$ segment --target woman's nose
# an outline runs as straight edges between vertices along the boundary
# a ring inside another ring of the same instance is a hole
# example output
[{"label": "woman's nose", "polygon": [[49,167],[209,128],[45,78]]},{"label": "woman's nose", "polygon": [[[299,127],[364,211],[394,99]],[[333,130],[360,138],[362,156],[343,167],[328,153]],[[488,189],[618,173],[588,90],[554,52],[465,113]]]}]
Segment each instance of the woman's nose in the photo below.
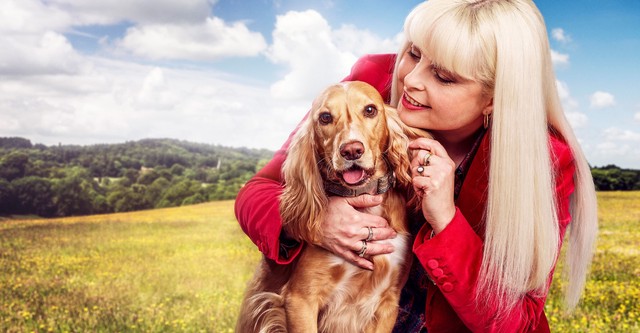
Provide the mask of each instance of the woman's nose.
[{"label": "woman's nose", "polygon": [[424,67],[420,62],[413,67],[407,74],[404,79],[405,88],[413,90],[424,90],[426,87],[425,83],[427,79],[426,75],[427,75]]}]

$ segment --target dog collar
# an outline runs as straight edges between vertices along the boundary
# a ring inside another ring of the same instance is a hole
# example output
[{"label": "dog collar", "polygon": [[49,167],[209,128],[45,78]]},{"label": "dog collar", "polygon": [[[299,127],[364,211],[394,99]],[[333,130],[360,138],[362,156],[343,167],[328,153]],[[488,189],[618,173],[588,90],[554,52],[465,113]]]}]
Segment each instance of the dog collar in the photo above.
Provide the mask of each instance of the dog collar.
[{"label": "dog collar", "polygon": [[332,194],[343,197],[355,197],[364,194],[374,194],[372,195],[382,194],[386,192],[394,186],[395,182],[395,174],[391,170],[390,172],[381,177],[376,180],[370,181],[367,185],[360,188],[352,189],[354,188],[348,188],[338,183],[329,182],[325,183],[325,191]]}]

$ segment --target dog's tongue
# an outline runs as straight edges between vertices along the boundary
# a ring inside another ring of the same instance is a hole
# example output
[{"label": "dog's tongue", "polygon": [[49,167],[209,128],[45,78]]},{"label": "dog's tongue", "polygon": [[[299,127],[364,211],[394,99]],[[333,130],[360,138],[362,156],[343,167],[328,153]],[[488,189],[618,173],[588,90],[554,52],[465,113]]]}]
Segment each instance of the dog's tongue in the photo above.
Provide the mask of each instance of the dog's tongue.
[{"label": "dog's tongue", "polygon": [[364,170],[360,169],[353,169],[347,171],[343,173],[343,178],[346,183],[351,184],[355,184],[362,180],[363,179],[365,174]]}]

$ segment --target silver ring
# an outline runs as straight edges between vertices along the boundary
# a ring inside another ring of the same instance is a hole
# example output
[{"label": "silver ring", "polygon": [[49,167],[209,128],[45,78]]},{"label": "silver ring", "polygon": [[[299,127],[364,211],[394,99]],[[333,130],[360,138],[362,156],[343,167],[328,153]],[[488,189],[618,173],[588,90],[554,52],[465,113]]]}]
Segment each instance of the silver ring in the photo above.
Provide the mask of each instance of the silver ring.
[{"label": "silver ring", "polygon": [[362,246],[361,250],[357,253],[359,257],[364,257],[365,254],[367,249],[367,243],[364,239],[362,242]]},{"label": "silver ring", "polygon": [[421,174],[421,176],[424,171],[424,166],[420,165],[422,166],[418,166],[416,171],[420,174]]},{"label": "silver ring", "polygon": [[427,152],[427,153],[424,158],[424,162],[423,165],[426,166],[430,165],[430,161],[429,160],[432,155],[432,153],[431,152]]},{"label": "silver ring", "polygon": [[365,241],[368,242],[372,240],[373,238],[373,232],[372,227],[367,227],[368,231],[368,235]]}]

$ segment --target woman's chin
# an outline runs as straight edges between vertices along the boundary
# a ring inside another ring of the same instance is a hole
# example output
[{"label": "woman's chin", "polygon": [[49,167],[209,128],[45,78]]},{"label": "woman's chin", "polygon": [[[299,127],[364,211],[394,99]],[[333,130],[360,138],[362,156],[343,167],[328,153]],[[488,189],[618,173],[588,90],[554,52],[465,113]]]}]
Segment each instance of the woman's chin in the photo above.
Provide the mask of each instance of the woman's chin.
[{"label": "woman's chin", "polygon": [[427,128],[427,124],[424,120],[424,115],[420,115],[419,111],[407,110],[401,106],[397,108],[398,115],[401,121],[406,125],[412,127],[419,128],[423,128],[421,129]]}]

